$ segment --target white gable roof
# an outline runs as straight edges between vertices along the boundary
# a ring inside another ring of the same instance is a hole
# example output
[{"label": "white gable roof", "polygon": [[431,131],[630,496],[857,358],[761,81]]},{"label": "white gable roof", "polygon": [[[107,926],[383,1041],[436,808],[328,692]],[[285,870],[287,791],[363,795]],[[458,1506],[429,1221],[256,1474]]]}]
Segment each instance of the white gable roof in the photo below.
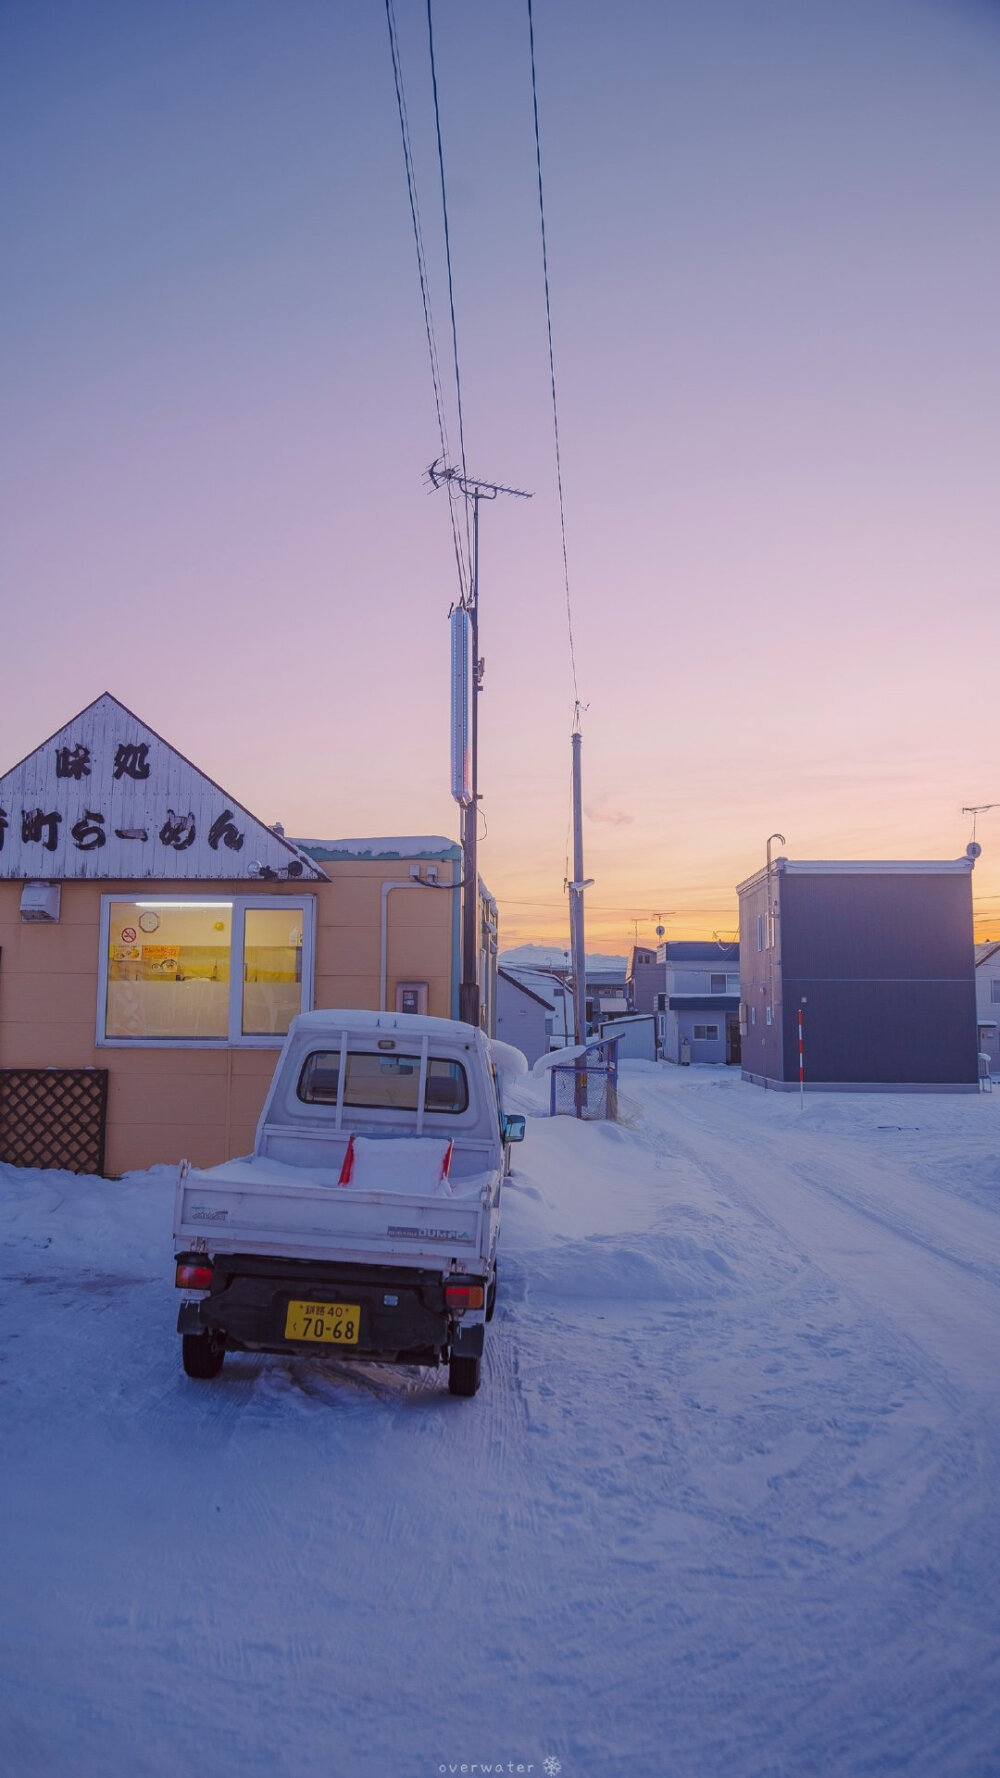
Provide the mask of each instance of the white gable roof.
[{"label": "white gable roof", "polygon": [[303,852],[260,821],[107,692],[0,778],[0,878],[203,880],[326,880],[326,872]]}]

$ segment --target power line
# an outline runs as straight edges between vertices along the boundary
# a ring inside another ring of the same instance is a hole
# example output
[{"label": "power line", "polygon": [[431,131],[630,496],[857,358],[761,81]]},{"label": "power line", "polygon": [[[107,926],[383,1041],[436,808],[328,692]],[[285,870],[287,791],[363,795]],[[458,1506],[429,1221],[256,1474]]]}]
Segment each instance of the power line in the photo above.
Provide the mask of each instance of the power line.
[{"label": "power line", "polygon": [[[456,396],[460,454],[463,477],[467,475],[467,470],[459,359],[448,211],[433,30],[432,0],[427,0],[428,43],[431,73],[445,243]],[[467,554],[471,559],[471,540],[469,534],[468,500],[465,501],[465,517]]]},{"label": "power line", "polygon": [[540,143],[532,0],[527,0],[533,109],[544,287],[545,298],[556,469],[567,619],[574,698],[579,715],[579,691],[577,677],[566,533],[559,424],[556,387],[545,215]]},{"label": "power line", "polygon": [[[407,187],[416,251],[418,272],[428,348],[438,429],[442,455],[446,460],[450,456],[437,351],[411,146],[402,68],[399,52],[397,31],[392,0],[386,0],[386,12],[400,125]],[[462,541],[453,502],[449,499],[449,509],[461,600],[465,598],[468,576],[462,548]]]}]

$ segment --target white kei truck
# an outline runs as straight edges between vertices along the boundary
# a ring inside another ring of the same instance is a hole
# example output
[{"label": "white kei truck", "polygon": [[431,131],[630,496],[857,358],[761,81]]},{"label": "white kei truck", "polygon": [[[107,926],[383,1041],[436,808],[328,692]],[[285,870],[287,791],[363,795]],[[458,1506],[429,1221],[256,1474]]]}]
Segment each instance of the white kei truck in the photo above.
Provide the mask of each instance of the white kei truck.
[{"label": "white kei truck", "polygon": [[503,1077],[527,1071],[523,1055],[466,1023],[419,1015],[356,1009],[306,1012],[292,1021],[258,1125],[253,1153],[201,1171],[181,1162],[175,1203],[176,1285],[185,1291],[178,1318],[184,1371],[203,1380],[218,1376],[227,1351],[309,1355],[447,1368],[451,1394],[473,1397],[479,1386],[485,1331],[495,1303],[501,1202],[511,1143],[524,1139],[525,1118],[504,1114]]}]

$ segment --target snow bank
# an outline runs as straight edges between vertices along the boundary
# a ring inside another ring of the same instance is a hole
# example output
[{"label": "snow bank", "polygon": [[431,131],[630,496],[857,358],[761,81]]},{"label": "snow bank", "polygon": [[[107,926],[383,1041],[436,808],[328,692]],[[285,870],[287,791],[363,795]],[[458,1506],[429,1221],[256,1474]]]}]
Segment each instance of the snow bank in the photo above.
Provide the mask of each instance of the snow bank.
[{"label": "snow bank", "polygon": [[712,1299],[733,1294],[740,1282],[726,1259],[714,1248],[682,1235],[649,1236],[641,1241],[615,1235],[592,1235],[582,1240],[555,1246],[536,1256],[527,1275],[527,1296],[584,1298],[595,1303],[614,1301],[670,1304]]}]

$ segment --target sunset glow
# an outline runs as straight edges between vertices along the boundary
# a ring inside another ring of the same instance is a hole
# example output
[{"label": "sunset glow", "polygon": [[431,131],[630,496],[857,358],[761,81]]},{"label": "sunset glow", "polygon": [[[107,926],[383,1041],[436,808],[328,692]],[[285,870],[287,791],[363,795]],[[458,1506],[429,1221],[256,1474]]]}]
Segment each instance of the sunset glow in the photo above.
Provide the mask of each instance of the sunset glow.
[{"label": "sunset glow", "polygon": [[[759,867],[775,830],[792,858],[955,858],[973,834],[964,806],[1000,803],[995,677],[998,619],[1000,384],[997,344],[1000,23],[994,8],[929,0],[709,9],[540,2],[536,43],[572,606],[584,735],[588,949],[620,952],[633,942],[734,932],[737,882]],[[446,502],[421,479],[438,443],[383,10],[258,0],[181,9],[98,1],[83,8],[8,8],[3,25],[5,549],[3,771],[106,688],[264,820],[307,835],[458,832],[448,788],[448,610],[458,591]],[[553,453],[526,25],[522,9],[440,3],[435,11],[468,468],[534,492],[482,510],[481,872],[501,905],[501,944],[565,941],[572,695]],[[442,375],[451,357],[423,10],[397,8]],[[976,934],[1000,938],[1000,807],[977,817]]]}]

